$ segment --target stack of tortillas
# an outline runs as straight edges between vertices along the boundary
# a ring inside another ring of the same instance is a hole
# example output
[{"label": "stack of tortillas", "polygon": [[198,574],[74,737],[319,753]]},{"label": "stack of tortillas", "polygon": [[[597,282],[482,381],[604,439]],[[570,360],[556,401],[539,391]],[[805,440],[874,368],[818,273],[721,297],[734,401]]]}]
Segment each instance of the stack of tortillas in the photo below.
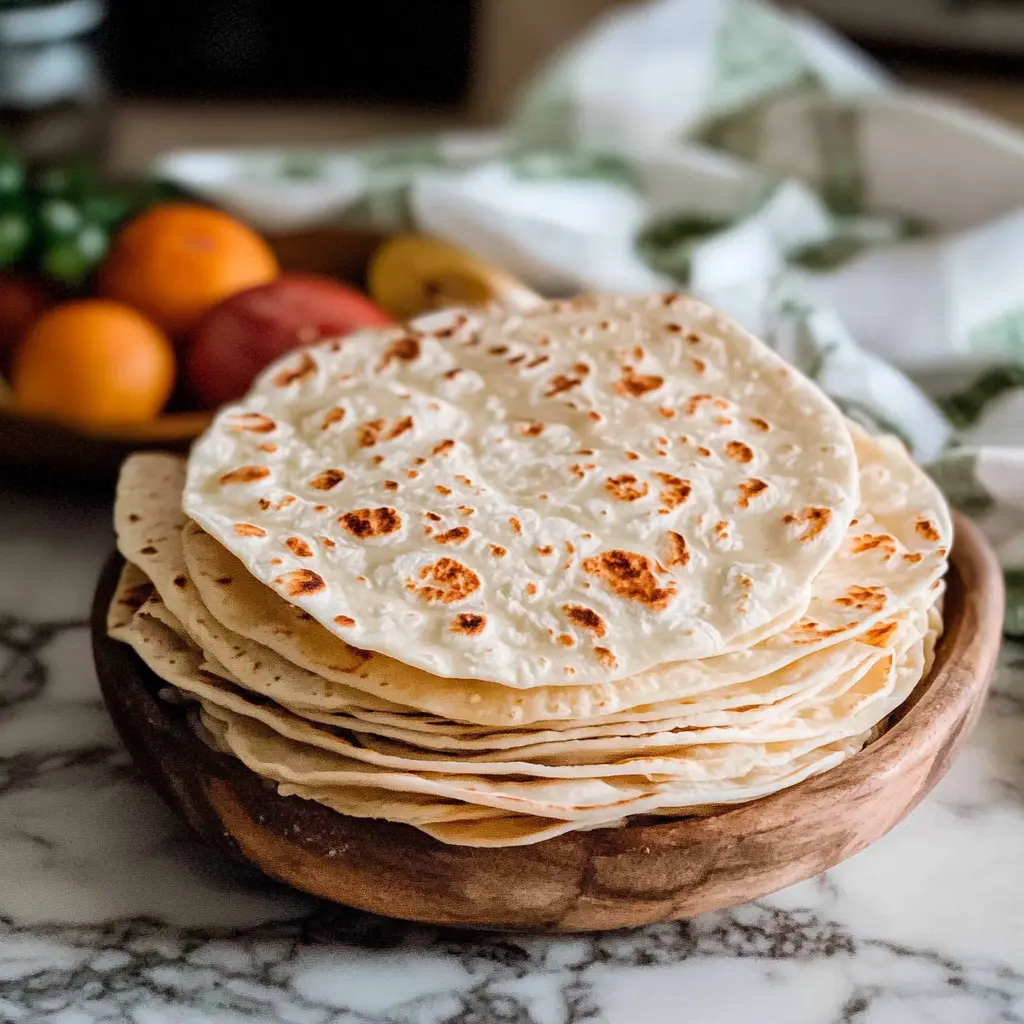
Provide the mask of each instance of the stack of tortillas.
[{"label": "stack of tortillas", "polygon": [[483,846],[527,844],[578,829],[613,826],[635,815],[688,815],[767,795],[837,765],[873,740],[927,672],[941,621],[938,606],[951,538],[950,514],[939,492],[896,439],[872,437],[849,423],[817,388],[720,313],[686,296],[588,296],[529,309],[443,312],[395,329],[364,332],[294,353],[262,375],[243,403],[223,410],[187,459],[157,454],[136,455],[123,467],[115,510],[119,547],[127,562],[108,624],[187,705],[203,738],[294,798],[318,801],[342,814],[408,823],[447,843]]}]

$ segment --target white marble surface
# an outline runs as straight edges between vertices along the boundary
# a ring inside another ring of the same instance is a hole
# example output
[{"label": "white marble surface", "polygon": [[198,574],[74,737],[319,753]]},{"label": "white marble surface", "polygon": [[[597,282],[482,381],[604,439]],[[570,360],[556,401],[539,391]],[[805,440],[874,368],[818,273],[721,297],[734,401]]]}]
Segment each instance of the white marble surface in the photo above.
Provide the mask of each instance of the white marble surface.
[{"label": "white marble surface", "polygon": [[995,694],[969,747],[933,795],[886,839],[830,873],[747,907],[630,933],[570,938],[477,935],[416,927],[330,907],[252,879],[203,849],[138,780],[100,705],[84,622],[97,572],[112,543],[106,511],[4,490],[0,497],[0,1021],[73,1024],[610,1024],[756,1021],[760,1024],[1024,1024],[1024,647],[1006,646]]}]

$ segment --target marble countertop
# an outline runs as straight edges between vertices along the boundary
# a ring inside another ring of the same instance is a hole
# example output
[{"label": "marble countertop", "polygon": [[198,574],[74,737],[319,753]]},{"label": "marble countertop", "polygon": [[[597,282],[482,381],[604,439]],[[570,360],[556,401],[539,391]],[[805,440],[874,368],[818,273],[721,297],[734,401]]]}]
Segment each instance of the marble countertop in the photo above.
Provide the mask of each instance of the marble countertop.
[{"label": "marble countertop", "polygon": [[1007,644],[992,698],[976,735],[932,796],[887,838],[833,871],[744,908],[632,932],[583,937],[492,936],[414,926],[328,906],[253,878],[204,849],[139,780],[115,735],[98,696],[85,623],[94,582],[112,543],[107,509],[4,489],[0,504],[0,1022],[76,1024],[644,1024],[763,1022],[767,1024],[1024,1024],[1024,647]]}]

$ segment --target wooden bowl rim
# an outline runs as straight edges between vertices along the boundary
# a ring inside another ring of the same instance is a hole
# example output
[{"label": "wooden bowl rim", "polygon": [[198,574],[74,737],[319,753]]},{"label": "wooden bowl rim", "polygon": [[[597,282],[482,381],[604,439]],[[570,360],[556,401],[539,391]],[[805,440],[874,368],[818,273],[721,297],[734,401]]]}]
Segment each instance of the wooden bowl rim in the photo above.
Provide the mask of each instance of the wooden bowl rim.
[{"label": "wooden bowl rim", "polygon": [[[780,792],[704,816],[666,820],[637,818],[620,828],[574,832],[527,847],[479,848],[445,845],[410,826],[377,819],[353,819],[313,802],[280,796],[272,787],[263,789],[257,799],[273,830],[285,837],[294,821],[294,831],[325,836],[325,846],[356,835],[406,850],[409,864],[438,859],[449,870],[482,870],[500,854],[519,854],[525,869],[531,858],[553,860],[613,858],[686,845],[698,831],[709,829],[739,839],[757,835],[769,820],[799,821],[816,797],[835,802],[837,790],[849,800],[869,791],[873,780],[898,778],[901,762],[911,761],[927,729],[943,736],[917,800],[936,783],[963,731],[975,720],[994,670],[1002,633],[1003,591],[1001,568],[979,529],[964,517],[956,514],[956,540],[952,550],[946,602],[950,611],[931,672],[897,713],[898,718],[878,740],[834,768]],[[105,617],[122,560],[116,553],[107,563],[97,587],[92,624],[97,670],[111,714],[129,709],[136,742],[141,734],[137,729],[167,731],[184,748],[183,771],[198,777],[204,764],[234,791],[251,795],[255,775],[235,759],[213,751],[194,734],[180,710],[156,698],[156,691],[164,685],[129,647],[105,636]],[[832,866],[887,831],[893,820],[855,848],[837,854],[826,866]],[[159,777],[152,779],[166,799],[181,812],[181,793],[168,793]],[[218,836],[193,821],[194,827],[216,841],[229,834],[221,825]],[[490,919],[479,923],[483,927],[509,927]],[[964,601],[970,583],[970,602]],[[363,909],[382,911],[368,904]]]}]

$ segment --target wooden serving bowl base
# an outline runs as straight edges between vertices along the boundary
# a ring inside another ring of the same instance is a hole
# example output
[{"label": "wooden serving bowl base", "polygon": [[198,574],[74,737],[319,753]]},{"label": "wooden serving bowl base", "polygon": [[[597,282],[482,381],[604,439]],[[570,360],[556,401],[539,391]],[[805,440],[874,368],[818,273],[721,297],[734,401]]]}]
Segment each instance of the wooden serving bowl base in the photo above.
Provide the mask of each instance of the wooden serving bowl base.
[{"label": "wooden serving bowl base", "polygon": [[93,614],[94,656],[103,694],[115,725],[141,772],[192,827],[214,845],[272,877],[321,898],[392,917],[450,926],[564,932],[616,929],[681,918],[744,903],[829,869],[888,832],[934,787],[979,715],[996,662],[1003,617],[1002,573],[979,531],[961,516],[958,520],[945,606],[946,631],[938,647],[934,666],[883,737],[838,767],[777,794],[705,817],[667,821],[637,821],[622,828],[577,832],[526,847],[482,849],[444,845],[410,826],[344,816],[312,801],[284,797],[235,759],[214,752],[194,735],[181,708],[156,698],[162,684],[127,646],[105,636],[105,618],[121,563],[113,558],[100,579]]}]

